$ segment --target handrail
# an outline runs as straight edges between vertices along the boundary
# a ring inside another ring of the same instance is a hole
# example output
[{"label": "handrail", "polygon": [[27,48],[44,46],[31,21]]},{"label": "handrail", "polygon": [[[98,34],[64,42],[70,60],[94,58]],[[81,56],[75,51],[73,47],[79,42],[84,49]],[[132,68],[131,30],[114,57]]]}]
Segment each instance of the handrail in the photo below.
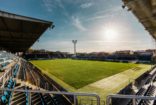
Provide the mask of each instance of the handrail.
[{"label": "handrail", "polygon": [[97,105],[100,105],[100,97],[95,93],[81,93],[67,92],[52,91],[35,90],[28,90],[18,89],[14,89],[0,88],[1,91],[6,91],[4,90],[9,91],[13,92],[11,91],[17,92],[21,92],[36,93],[41,93],[48,94],[63,95],[67,95],[74,96],[74,101],[75,99],[74,104],[75,105],[77,105],[77,99],[76,101],[77,97],[78,96],[88,96],[95,97],[97,100]]},{"label": "handrail", "polygon": [[3,74],[4,75],[0,77],[0,82],[3,78],[3,77],[7,75],[12,69],[12,68],[9,69]]},{"label": "handrail", "polygon": [[51,94],[64,95],[70,95],[83,96],[89,96],[100,97],[95,93],[80,93],[68,92],[64,92],[54,91],[50,91],[36,90],[30,90],[16,89],[10,89],[4,88],[0,88],[1,91],[6,91],[4,90],[9,91],[21,92],[25,92],[36,93],[40,93]]}]

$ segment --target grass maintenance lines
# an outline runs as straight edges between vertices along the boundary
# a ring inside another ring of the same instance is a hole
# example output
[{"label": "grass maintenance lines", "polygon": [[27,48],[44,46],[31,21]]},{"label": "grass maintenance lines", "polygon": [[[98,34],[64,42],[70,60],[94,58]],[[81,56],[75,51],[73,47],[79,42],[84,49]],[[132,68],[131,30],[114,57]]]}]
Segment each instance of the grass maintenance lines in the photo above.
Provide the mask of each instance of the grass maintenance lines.
[{"label": "grass maintenance lines", "polygon": [[62,59],[56,59],[54,60],[43,60],[31,61],[31,63],[32,63],[43,71],[43,73],[48,73],[48,76],[54,76],[61,80],[72,87],[76,89],[79,89],[87,85],[102,79],[112,76],[116,74],[124,71],[130,69],[134,68],[138,66],[138,64],[126,63],[107,62],[99,61],[94,61],[80,60]]}]

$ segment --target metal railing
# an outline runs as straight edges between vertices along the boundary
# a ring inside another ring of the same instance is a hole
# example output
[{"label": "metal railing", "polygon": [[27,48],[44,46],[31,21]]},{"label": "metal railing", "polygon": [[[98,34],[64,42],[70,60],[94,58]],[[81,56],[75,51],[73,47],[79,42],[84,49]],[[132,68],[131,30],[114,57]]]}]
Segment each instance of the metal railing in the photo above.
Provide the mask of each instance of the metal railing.
[{"label": "metal railing", "polygon": [[[78,104],[81,105],[97,105],[97,100],[92,98],[80,98]],[[105,105],[105,100],[101,100],[100,98],[100,105]]]},{"label": "metal railing", "polygon": [[[107,96],[106,103],[106,105],[112,105],[112,100],[113,98],[120,99],[127,99],[132,100],[132,105],[137,105],[136,102],[137,104],[136,100],[138,99],[145,100],[156,100],[156,97],[150,96],[145,96],[131,95],[121,95],[117,94],[115,95],[111,95]],[[126,103],[126,105],[127,105],[127,104]]]},{"label": "metal railing", "polygon": [[96,104],[93,105],[100,105],[100,98],[97,94],[91,93],[80,93],[66,92],[62,92],[52,91],[48,91],[34,90],[30,90],[16,89],[12,89],[0,88],[0,91],[9,91],[13,93],[14,92],[23,92],[28,94],[29,103],[28,101],[29,105],[31,105],[31,93],[39,93],[44,94],[59,95],[63,95],[68,96],[68,95],[73,97],[73,99],[74,99],[72,104],[75,105],[80,105],[78,102],[78,98],[79,96],[84,97],[91,97],[95,98]]},{"label": "metal railing", "polygon": [[1,87],[3,87],[5,83],[9,78],[13,76],[13,70],[14,66],[13,68],[9,67],[9,69],[8,67],[4,74],[0,77],[0,83],[2,84]]}]

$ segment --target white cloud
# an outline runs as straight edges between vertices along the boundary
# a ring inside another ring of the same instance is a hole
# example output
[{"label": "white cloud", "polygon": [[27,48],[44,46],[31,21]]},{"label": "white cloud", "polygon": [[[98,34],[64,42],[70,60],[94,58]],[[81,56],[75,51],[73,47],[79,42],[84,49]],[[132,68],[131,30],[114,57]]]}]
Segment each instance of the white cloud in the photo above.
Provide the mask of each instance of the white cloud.
[{"label": "white cloud", "polygon": [[52,10],[54,7],[52,0],[42,0],[44,5],[48,12],[52,12]]},{"label": "white cloud", "polygon": [[109,19],[116,16],[117,15],[121,15],[122,10],[123,11],[121,7],[119,6],[115,6],[117,7],[112,7],[112,8],[101,11],[95,12],[97,13],[93,14],[95,15],[87,19],[87,21],[93,21],[101,19],[109,18]]},{"label": "white cloud", "polygon": [[52,51],[58,51],[69,52],[73,52],[73,45],[71,40],[65,41],[67,40],[49,40],[51,41],[38,42],[40,43],[36,42],[31,48],[36,49],[44,49]]},{"label": "white cloud", "polygon": [[88,8],[94,5],[92,4],[94,3],[88,2],[90,3],[85,3],[80,5],[81,8]]},{"label": "white cloud", "polygon": [[61,0],[42,0],[43,2],[43,4],[46,8],[48,12],[52,12],[54,8],[55,9],[56,7],[63,8],[61,9],[65,10],[65,8]]},{"label": "white cloud", "polygon": [[86,31],[87,30],[83,25],[79,18],[77,17],[72,16],[72,25],[74,26],[81,31]]},{"label": "white cloud", "polygon": [[55,0],[60,8],[65,9],[65,8],[61,0]]},{"label": "white cloud", "polygon": [[96,15],[102,14],[111,13],[118,12],[123,10],[121,6],[120,5],[118,6],[111,6],[110,8],[100,11],[97,12]]}]

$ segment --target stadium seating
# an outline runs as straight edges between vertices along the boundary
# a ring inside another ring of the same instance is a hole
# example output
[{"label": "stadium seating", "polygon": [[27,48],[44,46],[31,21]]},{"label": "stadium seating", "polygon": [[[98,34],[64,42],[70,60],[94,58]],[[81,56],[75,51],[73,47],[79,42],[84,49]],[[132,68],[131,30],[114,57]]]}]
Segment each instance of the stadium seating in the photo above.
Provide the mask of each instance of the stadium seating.
[{"label": "stadium seating", "polygon": [[[146,96],[156,96],[154,95],[156,91],[156,87],[154,86],[150,86],[147,91],[145,95]],[[154,101],[152,100],[141,100],[140,104],[138,105],[153,105]]]},{"label": "stadium seating", "polygon": [[[4,91],[3,95],[1,96],[1,100],[2,104],[5,104],[10,103],[11,100],[10,100],[12,96],[12,92],[8,91]],[[11,77],[7,82],[5,86],[6,88],[10,89],[14,89],[14,87],[16,83]]]},{"label": "stadium seating", "polygon": [[[58,96],[56,98],[56,96],[54,97],[49,94],[33,93],[31,93],[31,101],[32,105],[67,105],[62,103],[65,103],[62,98],[63,97]],[[24,105],[22,104],[27,105],[28,103],[28,95],[29,95],[26,91],[25,93],[23,92],[15,92],[11,100],[11,105],[18,105],[16,104],[20,105]],[[31,88],[23,86],[18,87],[20,86],[16,87],[18,88],[14,88],[16,89],[31,90]]]},{"label": "stadium seating", "polygon": [[[11,104],[14,105],[20,104],[21,105],[25,104],[26,105],[26,96],[24,92],[14,92],[13,96],[11,100]],[[14,89],[25,89],[25,87],[23,86],[19,87]]]},{"label": "stadium seating", "polygon": [[[156,79],[156,72],[154,71],[156,71],[154,68],[148,75],[147,79],[145,80],[145,84],[141,87],[135,95],[142,96],[156,96],[156,85],[155,87],[156,83],[155,85]],[[136,101],[136,105],[156,105],[156,101],[152,100],[145,100],[137,99]],[[132,100],[130,100],[127,105],[132,105]]]},{"label": "stadium seating", "polygon": [[17,63],[15,66],[13,75],[14,77],[15,78],[19,69],[19,65]]},{"label": "stadium seating", "polygon": [[[14,67],[13,68],[13,76],[5,83],[5,87],[9,89],[21,89],[26,91],[28,90],[32,90],[32,87],[27,86],[27,83],[32,84],[32,86],[35,86],[40,88],[38,89],[53,90],[53,88],[56,92],[57,88],[54,89],[53,86],[39,71],[35,70],[34,69],[30,64],[23,60],[20,60],[20,62],[16,63]],[[70,105],[62,95],[55,95],[36,93],[31,93],[31,101],[32,105]],[[3,104],[5,105],[9,103],[12,105],[28,105],[29,97],[28,99],[29,93],[25,92],[16,92],[12,93],[8,91],[6,91],[2,93],[1,98],[0,105]],[[16,83],[14,80],[14,78],[18,79],[24,82],[20,83],[18,80],[19,83]],[[22,84],[25,83],[24,85]]]},{"label": "stadium seating", "polygon": [[[15,65],[13,67],[13,74],[11,78],[10,78],[6,81],[4,86],[9,89],[21,89],[25,91],[23,92],[14,92],[14,93],[7,91],[2,92],[0,98],[1,98],[0,105],[3,104],[5,105],[9,103],[12,105],[28,105],[30,101],[32,105],[71,105],[71,104],[73,101],[73,97],[67,96],[50,94],[40,93],[33,93],[35,92],[30,93],[26,92],[29,90],[33,90],[35,86],[35,89],[40,90],[60,91],[66,91],[61,87],[54,81],[45,75],[38,69],[32,65],[28,62],[23,59],[19,59],[21,60],[17,60]],[[156,70],[152,70],[152,72],[147,73],[147,78],[145,78],[142,86],[138,88],[138,91],[134,94],[141,96],[155,96],[156,94]],[[137,99],[136,101],[136,105],[156,105],[156,101],[149,100],[145,100]],[[127,105],[132,105],[132,100],[128,100]],[[30,99],[29,101],[29,96],[31,96],[31,101]]]}]

